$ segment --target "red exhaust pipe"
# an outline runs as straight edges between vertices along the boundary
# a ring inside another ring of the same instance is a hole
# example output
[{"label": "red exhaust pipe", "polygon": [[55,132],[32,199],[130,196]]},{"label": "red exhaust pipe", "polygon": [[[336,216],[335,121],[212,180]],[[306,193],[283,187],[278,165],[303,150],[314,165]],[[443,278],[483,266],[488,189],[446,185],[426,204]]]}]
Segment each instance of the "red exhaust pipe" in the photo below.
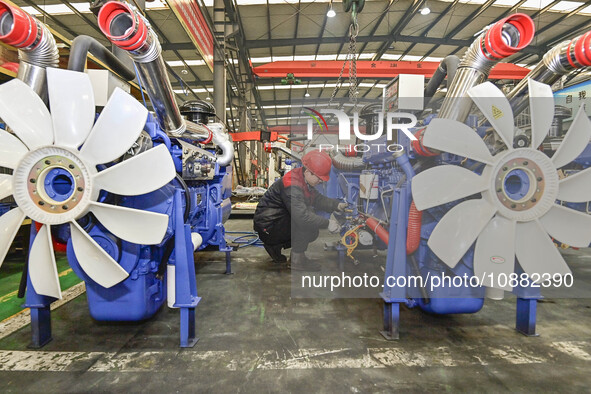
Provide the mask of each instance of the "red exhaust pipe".
[{"label": "red exhaust pipe", "polygon": [[37,20],[32,16],[18,7],[0,0],[0,40],[6,44],[18,48],[26,48],[32,45],[36,42],[40,42],[43,35],[43,30],[39,28]]},{"label": "red exhaust pipe", "polygon": [[115,1],[111,1],[103,6],[98,15],[98,23],[101,30],[112,43],[122,49],[129,51],[134,51],[142,47],[146,42],[148,38],[148,28],[144,20],[138,17],[129,5]]},{"label": "red exhaust pipe", "polygon": [[504,58],[514,54],[531,43],[535,30],[535,26],[533,21],[527,14],[518,13],[503,19],[495,23],[487,32],[482,39],[481,44],[485,51],[483,51],[486,57],[490,60],[496,60]]},{"label": "red exhaust pipe", "polygon": [[[569,63],[572,67],[577,68],[586,67],[591,66],[591,54],[589,50],[591,47],[591,31],[575,38],[568,43],[567,58]],[[575,51],[570,51],[572,47]],[[573,57],[572,52],[574,52],[574,60]]]}]

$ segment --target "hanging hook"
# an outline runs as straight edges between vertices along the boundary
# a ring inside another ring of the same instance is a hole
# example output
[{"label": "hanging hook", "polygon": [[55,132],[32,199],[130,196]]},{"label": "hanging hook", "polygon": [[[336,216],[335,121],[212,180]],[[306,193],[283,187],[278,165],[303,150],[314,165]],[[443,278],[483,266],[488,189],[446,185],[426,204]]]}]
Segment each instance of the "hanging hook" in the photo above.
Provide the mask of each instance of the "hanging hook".
[{"label": "hanging hook", "polygon": [[353,25],[357,25],[357,19],[358,15],[363,9],[365,2],[365,0],[343,0],[343,7],[345,12],[347,12],[351,11],[351,24]]}]

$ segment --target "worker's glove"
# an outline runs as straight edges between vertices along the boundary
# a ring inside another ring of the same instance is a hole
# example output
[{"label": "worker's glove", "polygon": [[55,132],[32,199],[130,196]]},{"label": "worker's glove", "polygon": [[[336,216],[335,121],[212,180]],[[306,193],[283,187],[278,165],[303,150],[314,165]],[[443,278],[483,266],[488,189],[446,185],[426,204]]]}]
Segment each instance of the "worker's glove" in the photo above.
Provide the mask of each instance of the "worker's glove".
[{"label": "worker's glove", "polygon": [[342,212],[345,211],[346,208],[347,210],[348,204],[349,203],[343,202],[341,203],[339,203],[337,207],[337,210]]},{"label": "worker's glove", "polygon": [[335,215],[336,214],[331,214],[329,221],[328,229],[330,233],[337,233],[340,231],[341,225]]}]

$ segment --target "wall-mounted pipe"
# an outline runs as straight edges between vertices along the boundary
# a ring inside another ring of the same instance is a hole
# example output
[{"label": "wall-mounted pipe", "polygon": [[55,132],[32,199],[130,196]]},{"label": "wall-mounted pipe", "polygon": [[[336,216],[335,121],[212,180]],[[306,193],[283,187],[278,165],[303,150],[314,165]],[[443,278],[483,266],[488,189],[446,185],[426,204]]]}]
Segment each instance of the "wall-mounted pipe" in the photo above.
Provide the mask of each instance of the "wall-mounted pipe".
[{"label": "wall-mounted pipe", "polygon": [[486,29],[471,45],[463,57],[455,76],[443,102],[440,112],[439,117],[451,119],[464,122],[468,115],[473,102],[467,96],[467,91],[472,87],[484,82],[494,65],[502,59],[514,54],[528,45],[534,36],[535,28],[533,20],[527,14],[514,14],[495,23]]},{"label": "wall-mounted pipe", "polygon": [[0,41],[19,50],[20,66],[16,77],[29,85],[47,103],[46,67],[59,67],[59,52],[54,38],[47,26],[23,10],[5,1],[0,1]]},{"label": "wall-mounted pipe", "polygon": [[108,49],[93,37],[82,35],[75,38],[72,43],[69,56],[68,69],[75,71],[84,72],[88,54],[89,52],[101,61],[115,73],[127,81],[133,81],[136,76],[135,71],[130,69]]},{"label": "wall-mounted pipe", "polygon": [[170,136],[177,138],[185,138],[200,142],[211,140],[222,149],[223,153],[217,159],[218,164],[224,166],[230,164],[234,154],[234,148],[228,136],[221,131],[213,131],[213,137],[207,128],[204,129],[183,119],[175,99],[174,94],[161,53],[162,49],[157,36],[151,28],[147,20],[138,12],[136,8],[127,4],[115,1],[110,1],[101,8],[98,14],[98,23],[101,30],[114,45],[128,52],[138,69],[140,78],[150,98],[160,125]]},{"label": "wall-mounted pipe", "polygon": [[530,73],[523,79],[511,90],[507,96],[510,101],[514,115],[521,113],[528,105],[529,97],[527,80],[530,79],[550,85],[553,84],[564,75],[578,69],[591,66],[591,30],[569,41],[565,41],[555,46],[544,55],[542,59]]}]

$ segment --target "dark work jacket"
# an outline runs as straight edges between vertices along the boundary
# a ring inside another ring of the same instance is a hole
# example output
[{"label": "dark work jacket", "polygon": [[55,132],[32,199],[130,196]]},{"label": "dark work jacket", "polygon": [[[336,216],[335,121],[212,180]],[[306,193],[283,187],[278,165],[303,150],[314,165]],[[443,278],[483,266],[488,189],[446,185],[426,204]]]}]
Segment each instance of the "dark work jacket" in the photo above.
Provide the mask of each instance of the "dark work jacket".
[{"label": "dark work jacket", "polygon": [[254,227],[257,231],[269,229],[288,215],[295,225],[301,228],[327,228],[329,220],[316,214],[314,208],[326,212],[332,212],[338,209],[339,200],[329,198],[321,194],[314,188],[309,186],[305,181],[302,166],[290,171],[282,178],[276,181],[265,193],[259,202],[254,217]]}]

